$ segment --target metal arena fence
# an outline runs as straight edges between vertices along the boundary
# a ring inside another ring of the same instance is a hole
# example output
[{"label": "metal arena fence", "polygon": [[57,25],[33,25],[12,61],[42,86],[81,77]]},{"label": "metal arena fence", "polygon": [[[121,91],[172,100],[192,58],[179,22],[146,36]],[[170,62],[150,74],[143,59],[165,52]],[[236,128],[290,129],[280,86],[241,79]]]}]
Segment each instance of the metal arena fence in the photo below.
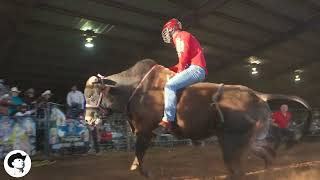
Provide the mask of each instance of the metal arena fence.
[{"label": "metal arena fence", "polygon": [[[98,151],[132,151],[135,147],[135,135],[132,133],[125,114],[121,113],[115,113],[103,120],[101,125],[94,128],[86,125],[84,119],[80,116],[76,118],[67,117],[61,110],[63,108],[60,104],[49,103],[48,108],[44,110],[43,117],[37,117],[33,116],[27,117],[10,117],[4,116],[0,117],[0,157],[8,152],[12,149],[20,149],[24,150],[32,155],[39,151],[44,152],[47,158],[53,155],[61,155],[79,153],[85,153],[94,149]],[[168,133],[163,135],[158,136],[152,141],[151,146],[156,147],[171,147],[183,145],[190,145],[193,143],[188,139],[178,139]],[[306,120],[307,111],[301,109],[291,110],[293,114],[293,119],[290,128],[294,131],[300,128]],[[310,129],[310,135],[316,136],[320,135],[320,109],[314,109],[312,121]],[[201,142],[201,145],[217,143],[214,137]]]}]

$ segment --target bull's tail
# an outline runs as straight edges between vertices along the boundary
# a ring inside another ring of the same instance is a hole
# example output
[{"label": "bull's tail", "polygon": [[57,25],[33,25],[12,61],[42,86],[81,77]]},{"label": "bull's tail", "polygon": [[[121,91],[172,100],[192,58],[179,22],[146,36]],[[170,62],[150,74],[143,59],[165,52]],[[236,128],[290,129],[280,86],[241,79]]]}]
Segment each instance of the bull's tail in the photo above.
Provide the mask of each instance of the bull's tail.
[{"label": "bull's tail", "polygon": [[309,128],[311,123],[312,113],[312,109],[310,105],[303,99],[299,97],[295,96],[291,96],[279,94],[267,94],[256,92],[257,96],[261,98],[261,99],[265,101],[272,100],[287,100],[297,102],[304,106],[307,110],[308,111],[308,115],[306,123],[304,125],[304,133],[308,131]]}]

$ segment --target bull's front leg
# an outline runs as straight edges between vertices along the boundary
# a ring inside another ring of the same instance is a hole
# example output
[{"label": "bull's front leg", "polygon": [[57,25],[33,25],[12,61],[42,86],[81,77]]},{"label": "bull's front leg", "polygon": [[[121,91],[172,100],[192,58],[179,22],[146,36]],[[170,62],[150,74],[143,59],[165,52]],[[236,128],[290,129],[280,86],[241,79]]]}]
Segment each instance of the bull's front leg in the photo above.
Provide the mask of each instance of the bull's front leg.
[{"label": "bull's front leg", "polygon": [[141,133],[137,133],[136,145],[135,154],[136,155],[134,160],[131,166],[130,170],[135,170],[139,168],[140,174],[146,177],[150,177],[150,173],[144,168],[143,163],[143,159],[147,149],[150,143],[152,137],[151,133],[149,134]]}]

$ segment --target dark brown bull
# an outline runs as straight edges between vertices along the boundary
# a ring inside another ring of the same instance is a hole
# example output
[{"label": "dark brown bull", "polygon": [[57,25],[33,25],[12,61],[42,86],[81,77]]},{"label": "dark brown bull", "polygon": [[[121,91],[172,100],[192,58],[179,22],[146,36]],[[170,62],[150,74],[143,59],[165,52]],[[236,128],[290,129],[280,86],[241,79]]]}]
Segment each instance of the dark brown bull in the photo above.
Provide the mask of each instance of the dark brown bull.
[{"label": "dark brown bull", "polygon": [[[269,95],[256,92],[244,86],[236,85],[225,85],[218,100],[218,104],[221,109],[223,116],[223,123],[222,118],[219,114],[216,106],[212,104],[212,98],[218,90],[219,85],[212,83],[199,83],[189,87],[182,91],[177,106],[177,124],[172,133],[179,138],[189,138],[194,141],[200,140],[214,135],[217,136],[222,149],[225,164],[231,174],[231,178],[240,179],[244,174],[241,162],[243,155],[247,150],[251,150],[256,156],[263,158],[267,167],[271,162],[274,154],[271,148],[266,144],[266,139],[271,119],[271,112],[266,101],[270,99],[277,98],[287,99],[296,101],[300,103],[310,110],[308,104],[298,97],[292,97],[280,95]],[[112,75],[107,77],[103,80],[95,76],[89,78],[86,84],[85,95],[87,104],[86,113],[86,120],[90,124],[95,122],[102,113],[107,114],[109,110],[127,112],[130,120],[129,121],[133,131],[137,135],[136,146],[136,156],[131,167],[131,170],[139,169],[142,175],[148,176],[148,172],[143,168],[143,158],[150,142],[153,136],[152,130],[156,128],[163,114],[164,104],[163,92],[164,86],[168,78],[174,73],[162,66],[158,65],[152,60],[142,60],[129,69],[118,74]]]}]

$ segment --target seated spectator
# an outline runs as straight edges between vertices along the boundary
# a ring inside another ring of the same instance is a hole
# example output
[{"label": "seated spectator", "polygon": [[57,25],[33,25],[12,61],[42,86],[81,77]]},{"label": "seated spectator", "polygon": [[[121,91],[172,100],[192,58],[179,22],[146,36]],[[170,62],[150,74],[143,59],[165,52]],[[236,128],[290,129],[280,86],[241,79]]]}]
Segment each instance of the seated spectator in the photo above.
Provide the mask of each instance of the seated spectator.
[{"label": "seated spectator", "polygon": [[84,95],[83,93],[77,90],[77,86],[73,85],[75,86],[72,86],[71,90],[67,95],[68,112],[68,116],[75,118],[80,115],[81,111],[82,113],[84,109],[84,101],[85,103]]},{"label": "seated spectator", "polygon": [[280,111],[274,112],[272,116],[272,123],[273,127],[272,130],[272,134],[274,137],[274,145],[275,149],[279,149],[277,148],[279,147],[281,142],[286,138],[287,140],[287,148],[291,147],[293,145],[294,141],[294,134],[290,129],[289,131],[288,127],[291,121],[292,115],[288,110],[288,105],[284,104],[280,106]]},{"label": "seated spectator", "polygon": [[31,109],[33,108],[36,102],[35,94],[35,90],[33,88],[29,88],[28,90],[24,92],[24,96],[22,98],[23,100],[29,107]]},{"label": "seated spectator", "polygon": [[9,115],[13,115],[17,112],[17,108],[18,106],[23,104],[23,100],[19,97],[19,95],[21,91],[19,91],[17,87],[12,87],[10,92],[11,94],[11,102],[12,104],[9,108]]},{"label": "seated spectator", "polygon": [[18,111],[18,112],[14,115],[19,117],[24,116],[29,116],[35,113],[36,111],[35,109],[31,110],[28,110],[28,105],[25,103],[23,103],[23,104],[19,106]]}]

